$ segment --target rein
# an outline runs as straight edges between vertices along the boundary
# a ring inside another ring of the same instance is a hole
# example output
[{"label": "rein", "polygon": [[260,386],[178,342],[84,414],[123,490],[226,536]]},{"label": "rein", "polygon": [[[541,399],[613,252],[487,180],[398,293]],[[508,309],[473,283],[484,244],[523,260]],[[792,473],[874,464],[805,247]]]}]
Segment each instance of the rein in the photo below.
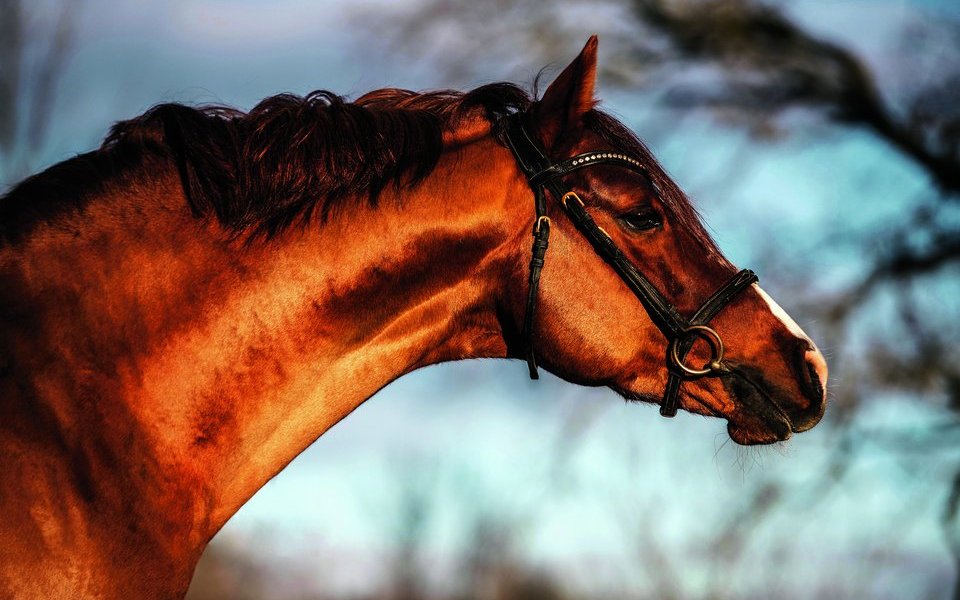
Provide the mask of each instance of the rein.
[{"label": "rein", "polygon": [[[616,165],[644,175],[652,181],[643,164],[633,157],[617,152],[585,152],[553,164],[530,135],[523,125],[524,113],[516,113],[506,117],[506,139],[520,169],[526,177],[535,197],[534,239],[529,270],[529,286],[522,334],[531,379],[539,379],[534,344],[534,328],[540,278],[548,246],[551,222],[547,214],[547,189],[559,201],[566,214],[599,255],[608,263],[637,297],[649,315],[668,341],[666,360],[669,375],[659,413],[666,417],[674,417],[677,411],[679,390],[684,381],[706,377],[717,377],[731,372],[723,362],[724,346],[719,334],[707,324],[741,292],[759,279],[754,272],[746,269],[739,272],[717,290],[688,318],[684,317],[633,264],[604,230],[592,219],[580,197],[563,183],[563,177],[573,171],[599,164]],[[688,367],[683,361],[698,338],[706,340],[711,349],[711,359],[700,368]]]}]

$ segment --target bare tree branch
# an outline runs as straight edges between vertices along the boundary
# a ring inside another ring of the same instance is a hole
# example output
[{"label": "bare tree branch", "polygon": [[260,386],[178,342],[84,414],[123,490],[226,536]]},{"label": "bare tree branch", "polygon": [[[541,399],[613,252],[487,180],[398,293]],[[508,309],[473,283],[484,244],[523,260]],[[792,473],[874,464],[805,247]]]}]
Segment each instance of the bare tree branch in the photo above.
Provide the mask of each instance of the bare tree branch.
[{"label": "bare tree branch", "polygon": [[860,306],[876,287],[889,281],[914,277],[931,273],[947,265],[960,261],[960,232],[947,232],[938,237],[932,247],[922,250],[901,247],[876,263],[872,269],[862,278],[861,282],[834,301],[828,315],[832,322],[839,322]]},{"label": "bare tree branch", "polygon": [[670,95],[671,102],[680,104],[734,107],[742,110],[769,113],[792,107],[814,108],[823,112],[827,118],[840,122],[866,126],[928,171],[943,192],[953,194],[960,191],[960,139],[955,122],[939,127],[936,144],[929,143],[921,124],[939,124],[936,114],[921,112],[910,122],[902,122],[894,118],[882,99],[870,70],[854,53],[810,34],[791,21],[778,9],[749,0],[634,0],[634,7],[642,22],[668,39],[678,60],[717,65],[727,76],[726,89],[687,89]]}]

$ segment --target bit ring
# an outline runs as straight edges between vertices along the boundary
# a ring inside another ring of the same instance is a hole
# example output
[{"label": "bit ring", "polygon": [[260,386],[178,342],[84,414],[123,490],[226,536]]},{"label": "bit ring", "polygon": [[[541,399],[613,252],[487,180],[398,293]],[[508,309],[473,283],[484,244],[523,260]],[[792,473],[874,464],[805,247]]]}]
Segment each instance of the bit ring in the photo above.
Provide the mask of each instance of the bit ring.
[{"label": "bit ring", "polygon": [[[690,377],[701,377],[722,370],[721,364],[724,353],[723,343],[718,333],[707,325],[693,325],[684,329],[679,336],[670,341],[669,356],[674,366]],[[686,366],[679,357],[679,346],[682,341],[689,338],[691,335],[705,340],[711,346],[712,357],[704,366],[698,369]]]}]

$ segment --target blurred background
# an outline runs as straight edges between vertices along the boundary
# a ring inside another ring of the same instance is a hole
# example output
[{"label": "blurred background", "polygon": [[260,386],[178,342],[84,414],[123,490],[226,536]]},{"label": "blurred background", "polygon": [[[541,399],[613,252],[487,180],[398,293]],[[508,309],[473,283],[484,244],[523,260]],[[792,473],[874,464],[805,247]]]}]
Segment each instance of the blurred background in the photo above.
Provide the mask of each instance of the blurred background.
[{"label": "blurred background", "polygon": [[954,0],[587,0],[571,2],[442,0],[378,1],[244,0],[0,0],[0,186],[5,189],[33,171],[97,146],[113,121],[133,117],[158,102],[223,103],[248,109],[265,95],[325,88],[353,97],[377,87],[466,88],[501,79],[530,84],[544,66],[546,82],[573,58],[591,33],[599,33],[602,103],[643,137],[697,204],[722,247],[734,262],[755,269],[770,292],[823,347],[831,367],[830,405],[822,425],[779,446],[744,450],[728,441],[723,422],[684,415],[664,421],[653,406],[626,405],[610,391],[575,387],[551,377],[531,383],[521,362],[474,361],[425,369],[394,383],[317,441],[235,516],[208,547],[190,590],[190,599],[506,600],[820,598],[959,599],[960,552],[960,5]]}]

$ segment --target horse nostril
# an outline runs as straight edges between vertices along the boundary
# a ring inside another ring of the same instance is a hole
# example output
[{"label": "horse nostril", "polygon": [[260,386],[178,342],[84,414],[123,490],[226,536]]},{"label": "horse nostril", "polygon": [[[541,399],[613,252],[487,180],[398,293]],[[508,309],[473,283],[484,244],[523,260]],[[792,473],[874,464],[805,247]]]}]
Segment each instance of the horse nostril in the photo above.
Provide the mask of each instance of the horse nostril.
[{"label": "horse nostril", "polygon": [[812,394],[807,394],[814,398],[822,398],[824,394],[823,386],[816,368],[811,362],[807,362],[807,367],[811,388]]},{"label": "horse nostril", "polygon": [[802,366],[799,371],[800,389],[802,395],[806,402],[789,410],[793,430],[798,432],[806,430],[812,427],[818,422],[824,413],[826,401],[825,387],[827,375],[827,366],[822,354],[811,345],[801,354]]},{"label": "horse nostril", "polygon": [[826,406],[827,365],[821,353],[809,341],[800,339],[796,349],[794,368],[798,388],[794,388],[799,393],[794,400],[785,402],[781,407],[787,415],[791,423],[791,429],[795,432],[800,432],[808,430],[818,423],[823,416]]},{"label": "horse nostril", "polygon": [[807,377],[805,377],[807,385],[806,394],[815,404],[822,404],[825,400],[825,389],[828,372],[826,362],[822,354],[815,347],[811,346],[803,355]]}]

